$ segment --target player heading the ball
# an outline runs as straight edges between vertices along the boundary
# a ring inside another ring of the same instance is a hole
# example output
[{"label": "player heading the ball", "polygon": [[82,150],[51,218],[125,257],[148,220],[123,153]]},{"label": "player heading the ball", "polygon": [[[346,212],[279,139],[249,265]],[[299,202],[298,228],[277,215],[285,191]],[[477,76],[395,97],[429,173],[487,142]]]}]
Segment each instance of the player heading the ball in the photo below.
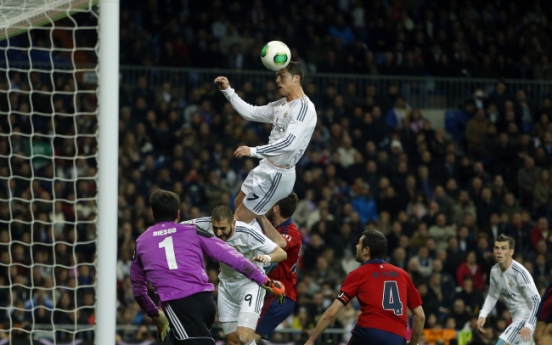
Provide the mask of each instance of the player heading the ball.
[{"label": "player heading the ball", "polygon": [[268,144],[255,147],[241,146],[236,149],[234,156],[238,158],[245,157],[252,157],[261,159],[260,164],[250,172],[242,185],[241,190],[235,201],[236,210],[235,219],[249,224],[258,215],[263,215],[278,201],[289,195],[293,189],[296,177],[295,166],[306,150],[315,128],[317,121],[315,106],[305,94],[302,87],[304,76],[302,66],[297,62],[291,61],[287,67],[276,72],[276,82],[281,99],[263,106],[254,106],[241,99],[230,85],[229,80],[223,76],[217,77],[214,82],[239,114],[246,120],[273,124],[269,139]]}]

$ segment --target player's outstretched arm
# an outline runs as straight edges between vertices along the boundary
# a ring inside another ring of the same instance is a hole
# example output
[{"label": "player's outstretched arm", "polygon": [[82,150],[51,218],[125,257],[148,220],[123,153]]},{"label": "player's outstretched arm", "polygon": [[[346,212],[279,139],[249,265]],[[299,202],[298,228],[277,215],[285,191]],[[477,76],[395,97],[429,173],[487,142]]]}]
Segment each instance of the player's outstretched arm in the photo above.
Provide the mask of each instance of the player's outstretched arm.
[{"label": "player's outstretched arm", "polygon": [[271,240],[277,244],[280,248],[284,249],[286,248],[288,244],[287,242],[280,233],[276,230],[272,224],[267,218],[267,217],[263,215],[256,217],[259,222],[266,236]]},{"label": "player's outstretched arm", "polygon": [[321,317],[316,326],[314,331],[309,339],[304,345],[313,345],[317,339],[335,320],[339,312],[345,305],[339,300],[335,300],[333,304],[327,309]]},{"label": "player's outstretched arm", "polygon": [[274,111],[271,105],[259,106],[254,106],[246,102],[240,98],[232,87],[231,88],[227,78],[223,76],[218,76],[214,81],[224,95],[238,113],[245,119],[249,121],[272,123]]},{"label": "player's outstretched arm", "polygon": [[213,234],[197,229],[198,236],[203,252],[210,257],[220,262],[224,263],[233,269],[243,274],[250,279],[260,285],[263,285],[267,279],[266,275],[254,264],[228,244],[214,236]]},{"label": "player's outstretched arm", "polygon": [[491,274],[489,290],[483,306],[479,314],[479,318],[477,322],[478,329],[481,331],[484,331],[482,327],[483,327],[486,318],[493,308],[498,300],[499,296],[499,290],[496,284],[494,276],[491,270]]},{"label": "player's outstretched arm", "polygon": [[418,306],[417,308],[411,309],[414,319],[411,338],[409,342],[410,345],[417,345],[422,333],[424,327],[425,321],[425,314],[423,310],[422,306]]}]

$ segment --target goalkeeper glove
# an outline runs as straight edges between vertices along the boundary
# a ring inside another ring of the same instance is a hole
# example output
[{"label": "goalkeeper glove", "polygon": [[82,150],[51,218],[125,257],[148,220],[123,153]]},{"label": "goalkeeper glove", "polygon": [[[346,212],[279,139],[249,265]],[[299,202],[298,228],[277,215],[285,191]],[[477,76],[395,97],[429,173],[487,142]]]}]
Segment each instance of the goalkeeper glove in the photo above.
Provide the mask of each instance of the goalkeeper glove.
[{"label": "goalkeeper glove", "polygon": [[152,318],[155,323],[156,323],[158,332],[158,335],[161,341],[163,341],[170,331],[170,327],[169,322],[167,318],[162,310],[159,310],[158,315]]},{"label": "goalkeeper glove", "polygon": [[267,278],[265,282],[261,287],[266,290],[270,293],[274,294],[278,303],[283,304],[284,302],[285,292],[285,288],[283,284],[281,282]]}]

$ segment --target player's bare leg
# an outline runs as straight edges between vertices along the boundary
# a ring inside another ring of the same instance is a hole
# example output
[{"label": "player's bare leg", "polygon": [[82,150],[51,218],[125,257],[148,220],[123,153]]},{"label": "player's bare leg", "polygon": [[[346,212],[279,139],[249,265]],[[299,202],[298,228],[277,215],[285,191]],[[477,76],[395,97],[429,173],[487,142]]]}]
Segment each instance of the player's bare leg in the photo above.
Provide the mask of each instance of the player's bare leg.
[{"label": "player's bare leg", "polygon": [[539,343],[536,344],[538,345],[543,345],[552,344],[552,325],[551,323],[547,323],[549,324],[546,324],[546,328],[543,333]]},{"label": "player's bare leg", "polygon": [[241,189],[237,197],[235,198],[234,203],[235,209],[237,210],[239,206],[243,204],[243,200],[245,196],[245,195]]},{"label": "player's bare leg", "polygon": [[546,329],[547,324],[543,321],[537,321],[536,327],[533,336],[534,340],[536,345],[540,345]]},{"label": "player's bare leg", "polygon": [[241,221],[248,224],[252,222],[257,216],[255,213],[250,210],[242,203],[242,204],[238,206],[234,215],[235,220]]}]

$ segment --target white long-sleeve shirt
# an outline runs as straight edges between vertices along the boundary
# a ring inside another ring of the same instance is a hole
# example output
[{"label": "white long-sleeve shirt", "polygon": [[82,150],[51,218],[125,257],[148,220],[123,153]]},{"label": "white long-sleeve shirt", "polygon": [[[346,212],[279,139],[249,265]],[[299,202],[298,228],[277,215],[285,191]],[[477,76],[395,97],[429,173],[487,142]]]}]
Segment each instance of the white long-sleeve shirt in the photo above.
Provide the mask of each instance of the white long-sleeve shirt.
[{"label": "white long-sleeve shirt", "polygon": [[514,321],[520,321],[525,320],[524,326],[534,331],[536,324],[536,314],[540,301],[540,295],[532,277],[525,267],[513,260],[511,266],[503,273],[498,264],[494,265],[491,270],[490,283],[489,291],[478,317],[486,318],[494,307],[500,295],[504,296],[505,303]]},{"label": "white long-sleeve shirt", "polygon": [[253,106],[244,101],[238,96],[233,88],[229,87],[222,91],[235,110],[246,120],[257,122],[270,123],[273,125],[268,144],[251,148],[251,156],[257,158],[267,158],[275,165],[288,168],[292,167],[297,163],[304,153],[310,141],[317,122],[317,117],[315,106],[307,96],[287,102],[286,97],[263,106]]}]

